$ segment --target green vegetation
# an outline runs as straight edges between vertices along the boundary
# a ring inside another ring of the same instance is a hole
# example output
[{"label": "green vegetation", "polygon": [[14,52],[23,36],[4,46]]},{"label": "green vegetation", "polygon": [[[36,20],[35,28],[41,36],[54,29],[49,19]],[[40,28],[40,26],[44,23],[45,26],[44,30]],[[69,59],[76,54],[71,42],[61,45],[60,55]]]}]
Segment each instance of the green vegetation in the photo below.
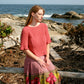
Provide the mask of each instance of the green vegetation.
[{"label": "green vegetation", "polygon": [[1,20],[0,22],[0,38],[3,38],[9,36],[12,32],[12,27],[8,25],[5,23],[1,24]]},{"label": "green vegetation", "polygon": [[1,45],[0,43],[0,48],[3,44],[3,38],[7,37],[11,34],[13,30],[11,26],[6,24],[7,23],[1,23],[1,20],[0,22],[0,37],[2,41]]}]

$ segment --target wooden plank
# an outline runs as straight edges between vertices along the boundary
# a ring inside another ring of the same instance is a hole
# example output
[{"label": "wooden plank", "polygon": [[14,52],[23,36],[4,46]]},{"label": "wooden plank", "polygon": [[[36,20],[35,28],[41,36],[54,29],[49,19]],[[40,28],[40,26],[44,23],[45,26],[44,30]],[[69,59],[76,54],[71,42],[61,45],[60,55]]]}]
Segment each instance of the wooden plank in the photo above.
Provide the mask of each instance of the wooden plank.
[{"label": "wooden plank", "polygon": [[58,53],[52,48],[50,48],[50,54],[54,59],[55,60],[64,60],[58,55],[60,54],[56,54]]},{"label": "wooden plank", "polygon": [[84,79],[84,73],[78,72],[73,72],[61,71],[57,71],[59,72],[61,76],[66,77],[75,78],[79,78]]},{"label": "wooden plank", "polygon": [[0,67],[0,73],[23,73],[24,72],[24,68],[20,68],[10,67]]},{"label": "wooden plank", "polygon": [[[58,71],[62,77],[64,77],[77,78],[84,79],[84,73],[74,72],[61,71]],[[23,74],[24,72],[24,68],[20,68],[10,67],[0,67],[0,73],[18,73]]]}]

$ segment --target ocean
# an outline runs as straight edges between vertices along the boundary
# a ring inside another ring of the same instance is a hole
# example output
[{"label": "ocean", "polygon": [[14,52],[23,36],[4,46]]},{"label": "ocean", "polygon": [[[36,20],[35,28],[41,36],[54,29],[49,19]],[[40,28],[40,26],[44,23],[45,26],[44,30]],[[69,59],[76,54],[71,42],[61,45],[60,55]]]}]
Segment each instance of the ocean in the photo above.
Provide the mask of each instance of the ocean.
[{"label": "ocean", "polygon": [[[78,19],[74,20],[59,18],[51,18],[52,14],[56,13],[57,14],[65,14],[65,13],[70,11],[74,11],[78,13],[83,13],[84,15],[84,5],[39,5],[42,6],[45,10],[45,11],[44,19],[52,20],[58,22],[68,23],[72,23],[74,25],[80,24],[84,19]],[[11,14],[15,16],[26,16],[27,18],[28,14],[28,13],[30,9],[33,5],[34,4],[0,4],[0,14]]]}]

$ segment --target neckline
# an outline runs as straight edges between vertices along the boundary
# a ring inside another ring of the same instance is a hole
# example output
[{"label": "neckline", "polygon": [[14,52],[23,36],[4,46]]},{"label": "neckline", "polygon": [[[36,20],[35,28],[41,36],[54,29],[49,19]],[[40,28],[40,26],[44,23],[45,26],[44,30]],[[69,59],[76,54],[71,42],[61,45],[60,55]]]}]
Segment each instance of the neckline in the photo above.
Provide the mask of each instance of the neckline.
[{"label": "neckline", "polygon": [[42,24],[40,23],[39,25],[35,26],[27,26],[31,28],[36,28],[40,26]]}]

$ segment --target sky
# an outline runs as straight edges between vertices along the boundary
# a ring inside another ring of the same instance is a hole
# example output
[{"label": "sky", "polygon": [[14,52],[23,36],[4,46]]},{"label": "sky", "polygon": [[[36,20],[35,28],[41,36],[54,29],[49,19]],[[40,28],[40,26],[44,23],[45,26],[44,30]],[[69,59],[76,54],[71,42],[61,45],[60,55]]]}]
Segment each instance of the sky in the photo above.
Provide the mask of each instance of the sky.
[{"label": "sky", "polygon": [[84,5],[84,0],[0,0],[0,4],[64,4],[69,5],[67,4],[74,5]]}]

